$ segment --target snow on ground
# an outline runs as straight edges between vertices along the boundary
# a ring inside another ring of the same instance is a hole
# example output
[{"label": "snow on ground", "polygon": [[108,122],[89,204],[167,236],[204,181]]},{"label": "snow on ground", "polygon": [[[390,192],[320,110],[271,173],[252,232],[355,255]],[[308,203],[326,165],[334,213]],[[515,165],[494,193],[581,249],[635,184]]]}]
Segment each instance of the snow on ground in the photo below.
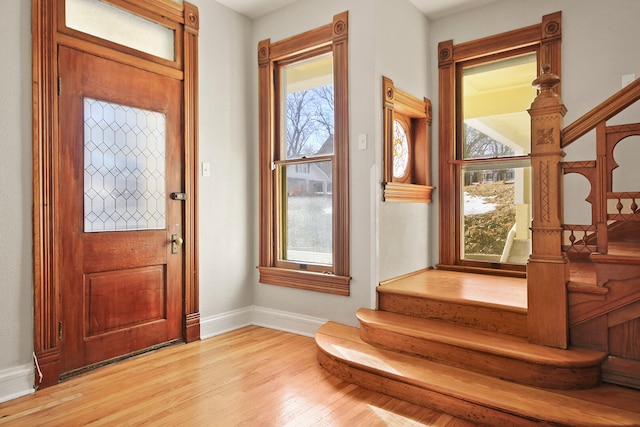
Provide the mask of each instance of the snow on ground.
[{"label": "snow on ground", "polygon": [[464,194],[464,215],[471,215],[482,214],[490,212],[496,209],[496,204],[492,203],[485,203],[486,198],[474,196],[470,196],[466,191]]}]

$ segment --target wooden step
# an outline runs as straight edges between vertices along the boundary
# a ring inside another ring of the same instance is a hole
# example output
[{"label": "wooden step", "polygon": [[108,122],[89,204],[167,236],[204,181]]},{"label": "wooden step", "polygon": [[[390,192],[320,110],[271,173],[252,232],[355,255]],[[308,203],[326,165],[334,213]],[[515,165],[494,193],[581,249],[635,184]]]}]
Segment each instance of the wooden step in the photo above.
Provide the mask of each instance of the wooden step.
[{"label": "wooden step", "polygon": [[361,309],[356,313],[360,323],[360,336],[366,343],[386,349],[423,357],[433,361],[477,372],[526,385],[558,389],[578,389],[595,387],[600,381],[600,365],[606,357],[606,353],[585,349],[575,349],[565,350],[531,344],[524,338],[481,330],[444,322],[367,309]]},{"label": "wooden step", "polygon": [[[453,415],[482,425],[501,426],[529,426],[543,424],[562,426],[640,426],[640,414],[637,409],[619,406],[615,408],[581,398],[587,391],[562,392],[533,388],[420,358],[371,346],[360,339],[359,329],[331,322],[321,326],[316,335],[319,363],[337,377],[364,387]],[[628,393],[615,395],[614,402],[626,402],[635,398],[631,391],[616,388],[613,393]],[[568,393],[577,393],[575,398]]]},{"label": "wooden step", "polygon": [[527,337],[527,288],[526,279],[430,269],[392,279],[381,283],[377,288],[379,309],[385,311],[423,318],[441,320],[479,329],[524,337]]}]

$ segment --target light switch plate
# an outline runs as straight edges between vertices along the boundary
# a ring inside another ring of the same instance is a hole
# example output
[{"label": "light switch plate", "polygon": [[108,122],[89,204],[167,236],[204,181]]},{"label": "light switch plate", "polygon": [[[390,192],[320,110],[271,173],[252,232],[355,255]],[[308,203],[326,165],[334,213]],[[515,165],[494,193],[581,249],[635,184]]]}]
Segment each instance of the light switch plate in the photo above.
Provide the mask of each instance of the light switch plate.
[{"label": "light switch plate", "polygon": [[365,134],[359,134],[358,139],[358,148],[361,150],[366,150],[367,146],[367,135]]},{"label": "light switch plate", "polygon": [[201,173],[203,177],[209,177],[210,175],[210,163],[206,162],[202,162],[201,166],[202,170]]}]

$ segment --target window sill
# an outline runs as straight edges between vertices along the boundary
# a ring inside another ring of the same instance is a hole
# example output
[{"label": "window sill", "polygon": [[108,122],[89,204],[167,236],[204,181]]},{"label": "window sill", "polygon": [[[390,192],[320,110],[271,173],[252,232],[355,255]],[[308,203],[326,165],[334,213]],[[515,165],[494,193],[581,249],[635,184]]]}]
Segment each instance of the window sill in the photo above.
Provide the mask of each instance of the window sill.
[{"label": "window sill", "polygon": [[412,202],[431,203],[433,187],[432,186],[413,184],[389,182],[383,183],[383,197],[384,201],[391,202]]},{"label": "window sill", "polygon": [[346,296],[350,295],[350,277],[321,273],[286,269],[274,267],[267,267],[259,266],[260,276],[260,283],[287,287]]}]

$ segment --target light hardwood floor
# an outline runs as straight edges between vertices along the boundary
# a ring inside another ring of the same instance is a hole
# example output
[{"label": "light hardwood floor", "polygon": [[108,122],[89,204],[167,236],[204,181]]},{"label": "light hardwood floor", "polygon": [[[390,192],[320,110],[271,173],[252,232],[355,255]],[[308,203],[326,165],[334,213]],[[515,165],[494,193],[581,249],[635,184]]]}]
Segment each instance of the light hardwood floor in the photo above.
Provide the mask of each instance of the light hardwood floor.
[{"label": "light hardwood floor", "polygon": [[470,427],[471,423],[350,384],[331,375],[319,366],[316,356],[317,349],[313,339],[279,331],[252,326],[206,340],[170,347],[97,369],[24,397],[0,404],[0,424],[15,426],[143,425],[164,426],[372,426],[417,426]]}]

